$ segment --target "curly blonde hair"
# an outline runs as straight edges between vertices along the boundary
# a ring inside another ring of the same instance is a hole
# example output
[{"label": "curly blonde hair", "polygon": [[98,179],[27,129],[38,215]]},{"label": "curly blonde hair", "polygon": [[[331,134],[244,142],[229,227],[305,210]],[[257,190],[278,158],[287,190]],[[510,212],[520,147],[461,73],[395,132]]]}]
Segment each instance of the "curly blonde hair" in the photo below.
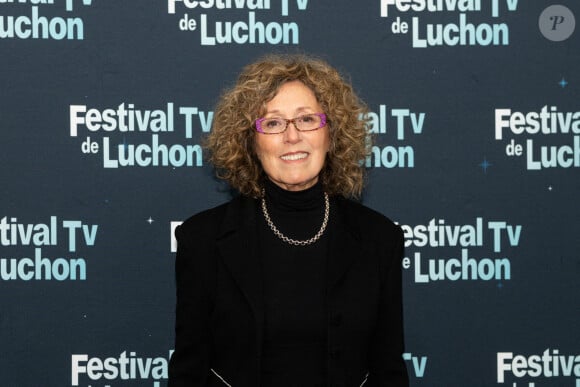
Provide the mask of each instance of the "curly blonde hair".
[{"label": "curly blonde hair", "polygon": [[206,140],[205,145],[209,152],[209,161],[215,166],[217,176],[225,180],[242,194],[260,198],[265,175],[255,150],[255,136],[259,135],[255,128],[255,120],[264,115],[266,103],[275,97],[281,85],[286,82],[298,80],[311,89],[326,115],[330,136],[330,148],[320,175],[324,190],[331,195],[340,195],[346,197],[359,197],[363,188],[364,176],[364,159],[369,154],[370,144],[367,121],[363,119],[368,111],[365,104],[355,94],[352,87],[336,70],[323,60],[303,55],[268,55],[244,68],[234,86],[223,94],[215,109],[211,132]]}]

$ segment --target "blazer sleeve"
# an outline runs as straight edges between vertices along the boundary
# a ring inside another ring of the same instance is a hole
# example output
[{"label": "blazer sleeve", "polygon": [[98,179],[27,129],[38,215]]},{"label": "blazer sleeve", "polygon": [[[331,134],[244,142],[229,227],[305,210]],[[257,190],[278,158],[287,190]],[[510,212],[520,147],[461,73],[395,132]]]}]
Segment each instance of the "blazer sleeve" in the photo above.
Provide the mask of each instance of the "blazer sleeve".
[{"label": "blazer sleeve", "polygon": [[393,238],[384,239],[391,241],[390,246],[382,246],[380,254],[382,276],[381,291],[379,303],[379,310],[377,327],[371,345],[369,356],[369,376],[367,381],[369,386],[407,387],[409,383],[406,367],[402,357],[404,350],[404,341],[402,303],[402,271],[401,266],[404,249],[404,242],[402,230],[398,226],[394,226]]},{"label": "blazer sleeve", "polygon": [[178,244],[175,267],[176,275],[176,309],[175,332],[175,347],[169,363],[169,370],[168,387],[190,387],[206,385],[210,367],[210,359],[212,351],[209,319],[211,311],[209,276],[207,253],[207,241],[203,243],[195,237],[196,232],[189,227],[189,233],[183,225],[177,228],[175,233]]}]

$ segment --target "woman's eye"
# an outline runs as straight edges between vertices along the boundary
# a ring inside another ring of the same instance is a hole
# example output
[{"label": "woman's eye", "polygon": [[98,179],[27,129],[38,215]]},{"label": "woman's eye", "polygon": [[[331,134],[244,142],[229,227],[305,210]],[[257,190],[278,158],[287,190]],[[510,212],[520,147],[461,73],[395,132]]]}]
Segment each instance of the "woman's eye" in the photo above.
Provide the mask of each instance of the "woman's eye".
[{"label": "woman's eye", "polygon": [[266,127],[272,129],[279,127],[281,124],[279,120],[272,119],[274,120],[267,120],[266,123]]}]

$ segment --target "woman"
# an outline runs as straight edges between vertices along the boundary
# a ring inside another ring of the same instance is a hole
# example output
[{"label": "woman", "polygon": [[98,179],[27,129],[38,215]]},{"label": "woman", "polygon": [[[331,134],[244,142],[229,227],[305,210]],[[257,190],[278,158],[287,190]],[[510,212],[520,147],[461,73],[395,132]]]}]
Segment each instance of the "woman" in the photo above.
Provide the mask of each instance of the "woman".
[{"label": "woman", "polygon": [[403,239],[401,230],[384,216],[348,199],[360,195],[363,182],[363,161],[369,147],[366,123],[358,118],[366,110],[351,88],[332,67],[323,61],[303,56],[268,56],[244,69],[234,87],[223,95],[215,111],[212,130],[207,145],[218,174],[242,194],[230,202],[191,217],[176,230],[178,249],[176,261],[177,294],[175,350],[169,366],[169,386],[301,387],[318,386],[408,386],[407,373],[402,359],[403,337],[400,260],[402,256]]}]

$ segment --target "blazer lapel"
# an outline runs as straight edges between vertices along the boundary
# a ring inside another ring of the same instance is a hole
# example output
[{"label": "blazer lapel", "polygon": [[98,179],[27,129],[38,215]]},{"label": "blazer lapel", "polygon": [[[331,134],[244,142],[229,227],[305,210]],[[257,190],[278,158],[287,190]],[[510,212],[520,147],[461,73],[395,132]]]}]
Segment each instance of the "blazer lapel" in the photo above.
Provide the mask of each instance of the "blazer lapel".
[{"label": "blazer lapel", "polygon": [[260,327],[264,318],[263,292],[260,257],[257,251],[256,232],[256,203],[254,199],[244,197],[240,197],[233,200],[230,204],[223,221],[220,236],[217,242],[218,249],[226,266],[230,271],[234,279],[249,303]]},{"label": "blazer lapel", "polygon": [[[352,223],[348,222],[348,214],[344,207],[344,202],[340,199],[336,200],[334,222],[335,226],[330,238],[328,265],[328,291],[332,290],[348,270],[357,255],[361,252],[360,239],[355,230],[352,229]],[[351,226],[346,226],[351,223]]]}]

